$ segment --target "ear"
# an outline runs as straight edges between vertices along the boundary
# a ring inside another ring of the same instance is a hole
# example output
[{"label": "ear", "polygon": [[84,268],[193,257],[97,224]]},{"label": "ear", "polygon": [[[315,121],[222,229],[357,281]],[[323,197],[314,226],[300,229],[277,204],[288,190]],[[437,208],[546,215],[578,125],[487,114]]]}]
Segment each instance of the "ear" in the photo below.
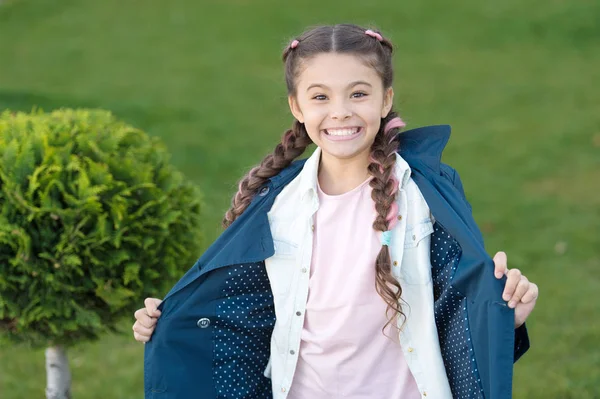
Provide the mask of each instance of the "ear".
[{"label": "ear", "polygon": [[388,115],[391,110],[393,104],[394,92],[392,87],[386,89],[384,94],[384,98],[382,110],[381,117],[384,118]]},{"label": "ear", "polygon": [[288,97],[288,101],[291,112],[296,119],[301,123],[304,123],[303,115],[300,109],[297,101],[295,97],[291,95],[289,96]]}]

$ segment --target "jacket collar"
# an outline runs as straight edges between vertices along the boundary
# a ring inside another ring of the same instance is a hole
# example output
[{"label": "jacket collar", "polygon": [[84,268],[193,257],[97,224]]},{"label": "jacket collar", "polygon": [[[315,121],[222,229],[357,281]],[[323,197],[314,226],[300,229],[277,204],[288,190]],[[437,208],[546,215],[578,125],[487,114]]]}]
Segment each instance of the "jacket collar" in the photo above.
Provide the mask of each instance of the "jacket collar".
[{"label": "jacket collar", "polygon": [[417,161],[433,170],[438,174],[441,173],[441,159],[442,153],[450,137],[451,129],[450,125],[433,125],[409,130],[399,134],[400,141],[398,153],[412,166],[412,163]]}]

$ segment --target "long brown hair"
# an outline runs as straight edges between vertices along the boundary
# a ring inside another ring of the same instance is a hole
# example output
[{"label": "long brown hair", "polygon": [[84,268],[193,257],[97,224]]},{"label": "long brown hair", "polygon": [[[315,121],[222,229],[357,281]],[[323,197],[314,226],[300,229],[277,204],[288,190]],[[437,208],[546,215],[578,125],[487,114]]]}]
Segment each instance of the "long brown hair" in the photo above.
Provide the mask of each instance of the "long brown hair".
[{"label": "long brown hair", "polygon": [[[392,58],[393,44],[383,36],[367,35],[364,28],[349,23],[330,26],[319,26],[306,31],[285,47],[282,58],[285,65],[285,76],[288,95],[296,96],[296,85],[297,79],[302,70],[302,63],[318,54],[332,52],[356,55],[376,70],[386,89],[392,87],[393,77]],[[398,210],[395,204],[398,187],[398,181],[394,178],[395,154],[398,148],[398,128],[386,129],[386,124],[398,116],[392,110],[381,122],[380,128],[372,145],[368,170],[373,177],[370,182],[377,215],[372,227],[377,231],[385,232],[393,227],[398,217]],[[303,124],[296,120],[290,129],[286,131],[273,153],[266,156],[260,164],[252,169],[240,180],[238,192],[233,197],[231,207],[226,213],[222,224],[226,228],[245,211],[260,187],[299,157],[312,142]],[[401,286],[391,273],[391,259],[388,246],[383,245],[375,261],[376,279],[376,290],[388,305],[387,312],[392,311],[393,315],[389,317],[384,329],[394,321],[396,315],[405,316],[398,303],[402,292]],[[376,34],[381,35],[378,31],[372,29]]]}]

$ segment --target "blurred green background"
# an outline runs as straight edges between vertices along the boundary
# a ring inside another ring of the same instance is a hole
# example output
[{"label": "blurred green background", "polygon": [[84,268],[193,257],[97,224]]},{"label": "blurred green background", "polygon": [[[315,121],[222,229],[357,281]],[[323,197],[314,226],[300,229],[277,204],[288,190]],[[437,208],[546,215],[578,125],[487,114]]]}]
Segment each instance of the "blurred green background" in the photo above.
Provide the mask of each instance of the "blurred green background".
[{"label": "blurred green background", "polygon": [[[411,2],[374,1],[176,0],[0,0],[0,108],[29,111],[35,106],[48,110],[62,106],[107,108],[134,125],[162,138],[172,153],[174,163],[202,188],[205,196],[205,246],[219,235],[220,221],[241,176],[270,152],[292,120],[288,110],[280,56],[282,47],[306,27],[314,24],[348,22],[376,26],[396,44],[396,108],[411,127],[432,124],[451,123],[454,132],[443,159],[459,170],[490,253],[506,250],[511,268],[519,268],[540,287],[541,296],[528,324],[533,348],[515,367],[514,398],[600,398],[600,309],[596,295],[600,290],[600,6],[599,0],[487,1],[476,0]],[[132,319],[123,321],[123,335],[108,336],[97,343],[80,346],[70,352],[75,399],[143,398],[143,346],[133,340],[131,332]],[[0,398],[5,399],[44,398],[45,376],[43,351],[17,347],[0,348]]]}]

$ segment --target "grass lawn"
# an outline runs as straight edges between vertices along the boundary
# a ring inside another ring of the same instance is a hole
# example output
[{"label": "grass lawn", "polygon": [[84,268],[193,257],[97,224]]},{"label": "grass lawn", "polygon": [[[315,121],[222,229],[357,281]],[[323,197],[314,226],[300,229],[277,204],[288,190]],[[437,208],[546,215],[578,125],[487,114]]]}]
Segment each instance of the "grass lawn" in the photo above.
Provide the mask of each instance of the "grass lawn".
[{"label": "grass lawn", "polygon": [[[396,44],[396,107],[410,127],[444,123],[453,125],[453,135],[443,159],[458,169],[491,253],[504,249],[508,254],[510,267],[517,267],[540,286],[541,296],[529,323],[532,350],[515,366],[515,398],[600,398],[600,311],[594,295],[600,291],[600,4],[597,0],[462,1],[395,2],[379,0],[361,1],[189,0],[154,1],[122,0],[0,0],[0,109],[29,110],[35,106],[48,110],[62,106],[106,108],[155,136],[161,137],[173,154],[173,162],[204,190],[206,246],[220,233],[220,221],[241,176],[272,149],[292,120],[287,108],[280,55],[281,47],[307,26],[322,23],[353,22],[361,24],[375,23]],[[143,347],[131,337],[132,319],[123,321],[123,335],[107,336],[99,342],[74,348],[70,354],[75,399],[142,398]],[[45,379],[43,351],[19,347],[0,347],[0,395],[1,399],[43,398]]]}]

